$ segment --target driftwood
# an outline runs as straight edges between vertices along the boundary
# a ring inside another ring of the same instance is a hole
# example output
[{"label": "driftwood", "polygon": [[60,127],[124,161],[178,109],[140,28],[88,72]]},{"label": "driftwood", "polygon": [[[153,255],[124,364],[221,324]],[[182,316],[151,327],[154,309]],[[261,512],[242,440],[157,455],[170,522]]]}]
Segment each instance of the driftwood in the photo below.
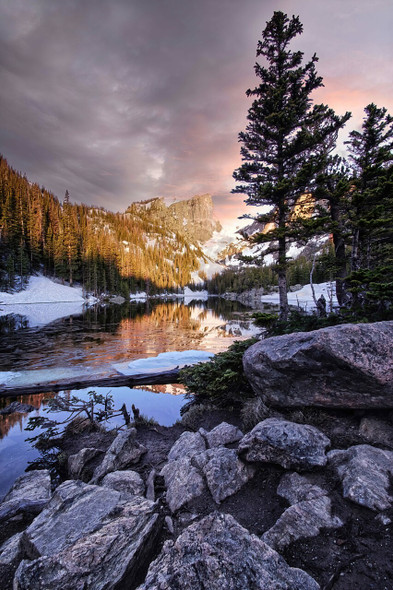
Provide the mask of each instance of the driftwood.
[{"label": "driftwood", "polygon": [[90,376],[85,379],[82,377],[77,380],[64,379],[49,383],[48,382],[34,385],[9,387],[4,386],[0,388],[0,397],[8,397],[47,392],[51,392],[74,389],[81,389],[91,387],[108,387],[127,386],[131,387],[139,385],[149,385],[178,383],[179,367],[166,372],[146,374],[140,374],[131,376],[123,375],[115,375],[104,377],[93,378]]}]

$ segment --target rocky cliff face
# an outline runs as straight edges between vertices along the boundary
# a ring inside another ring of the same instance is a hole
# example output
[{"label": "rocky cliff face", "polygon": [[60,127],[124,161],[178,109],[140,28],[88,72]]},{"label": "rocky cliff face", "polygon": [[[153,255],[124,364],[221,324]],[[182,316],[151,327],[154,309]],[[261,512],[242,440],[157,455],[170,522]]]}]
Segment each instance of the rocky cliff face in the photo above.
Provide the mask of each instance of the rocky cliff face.
[{"label": "rocky cliff face", "polygon": [[157,218],[165,229],[182,234],[190,242],[198,241],[204,243],[212,237],[214,231],[220,231],[222,228],[220,222],[213,219],[213,202],[210,194],[206,194],[194,196],[190,199],[177,202],[167,206],[163,199],[159,198],[141,203],[134,203],[129,210],[137,208],[142,209],[153,219]]},{"label": "rocky cliff face", "polygon": [[205,194],[203,195],[197,195],[188,200],[177,202],[171,205],[167,209],[168,213],[173,219],[174,224],[182,230],[190,240],[197,240],[203,243],[211,238],[214,231],[220,231],[222,227],[219,221],[213,220],[213,204],[211,194]]}]

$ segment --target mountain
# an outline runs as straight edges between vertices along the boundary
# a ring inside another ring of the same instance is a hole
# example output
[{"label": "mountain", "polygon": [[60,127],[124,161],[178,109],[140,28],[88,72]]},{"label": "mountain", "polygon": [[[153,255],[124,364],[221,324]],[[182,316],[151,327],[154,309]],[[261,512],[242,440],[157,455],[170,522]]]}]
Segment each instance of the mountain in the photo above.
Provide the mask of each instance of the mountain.
[{"label": "mountain", "polygon": [[38,271],[66,280],[71,284],[75,282],[81,283],[86,291],[97,293],[112,292],[127,294],[138,289],[154,292],[160,289],[175,289],[191,282],[199,282],[222,268],[211,261],[200,246],[221,228],[219,222],[213,220],[213,203],[210,195],[200,195],[167,206],[161,198],[131,204],[125,212],[115,213],[97,207],[71,203],[68,192],[63,202],[43,187],[29,181],[26,177],[12,169],[4,158],[0,155],[0,288],[10,290],[21,287],[31,273]]},{"label": "mountain", "polygon": [[160,223],[165,230],[180,233],[191,242],[198,242],[203,243],[210,239],[215,231],[220,232],[222,228],[220,222],[213,219],[213,202],[210,194],[193,196],[191,199],[179,201],[167,206],[162,198],[156,198],[146,201],[133,203],[126,211],[126,214],[133,215],[141,215],[147,218],[154,219],[160,219]]}]

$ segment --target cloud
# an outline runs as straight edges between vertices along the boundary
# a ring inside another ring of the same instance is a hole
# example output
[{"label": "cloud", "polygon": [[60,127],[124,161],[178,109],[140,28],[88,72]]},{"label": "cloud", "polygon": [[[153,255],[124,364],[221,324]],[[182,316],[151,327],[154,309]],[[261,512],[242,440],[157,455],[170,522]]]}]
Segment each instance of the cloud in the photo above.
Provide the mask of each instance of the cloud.
[{"label": "cloud", "polygon": [[[113,210],[124,210],[131,201],[158,196],[186,198],[198,193],[212,192],[223,218],[245,209],[241,196],[229,194],[233,185],[232,172],[240,163],[237,134],[245,125],[249,101],[245,96],[245,90],[256,85],[253,69],[257,39],[278,4],[273,0],[201,0],[197,3],[180,0],[71,0],[60,2],[49,0],[0,0],[0,110],[3,122],[0,134],[0,149],[12,165],[56,193],[61,199],[68,188],[72,200],[101,205]],[[378,7],[348,0],[345,5],[340,1],[282,0],[282,9],[299,15],[304,25],[304,34],[298,42],[307,59],[315,52],[320,56],[319,70],[325,79],[325,89],[318,92],[317,99],[328,103],[340,113],[355,108],[361,113],[369,97],[391,109],[392,77],[388,75],[392,8],[390,0],[378,0]]]}]

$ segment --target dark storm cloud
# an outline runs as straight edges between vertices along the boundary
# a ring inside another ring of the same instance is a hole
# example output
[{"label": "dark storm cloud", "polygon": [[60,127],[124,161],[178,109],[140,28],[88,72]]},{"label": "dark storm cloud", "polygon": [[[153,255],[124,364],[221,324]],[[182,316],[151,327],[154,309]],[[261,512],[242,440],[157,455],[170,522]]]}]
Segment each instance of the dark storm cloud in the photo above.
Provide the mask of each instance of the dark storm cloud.
[{"label": "dark storm cloud", "polygon": [[[13,166],[53,191],[61,198],[67,188],[73,200],[102,205],[110,209],[124,209],[131,201],[159,195],[185,197],[204,192],[213,192],[217,204],[234,211],[242,197],[230,196],[232,170],[240,163],[237,134],[244,126],[249,103],[244,94],[247,87],[255,85],[253,70],[256,42],[274,9],[299,14],[310,34],[301,38],[308,56],[323,49],[323,61],[332,82],[331,97],[348,74],[337,51],[346,53],[349,60],[359,59],[349,53],[344,31],[350,39],[370,17],[370,7],[362,11],[362,2],[345,2],[347,12],[343,11],[342,2],[249,0],[77,0],[0,0],[0,110],[2,118],[0,150]],[[388,0],[379,0],[375,5],[391,14]],[[357,97],[362,88],[354,80],[351,98]],[[370,51],[367,69],[372,69],[374,52]],[[376,72],[386,63],[380,58],[372,85],[376,83]],[[375,27],[388,20],[378,16]],[[329,39],[328,22],[335,23]],[[375,43],[376,35],[370,33],[369,43]],[[350,60],[354,76],[357,71]],[[350,104],[340,110],[351,109]]]}]

